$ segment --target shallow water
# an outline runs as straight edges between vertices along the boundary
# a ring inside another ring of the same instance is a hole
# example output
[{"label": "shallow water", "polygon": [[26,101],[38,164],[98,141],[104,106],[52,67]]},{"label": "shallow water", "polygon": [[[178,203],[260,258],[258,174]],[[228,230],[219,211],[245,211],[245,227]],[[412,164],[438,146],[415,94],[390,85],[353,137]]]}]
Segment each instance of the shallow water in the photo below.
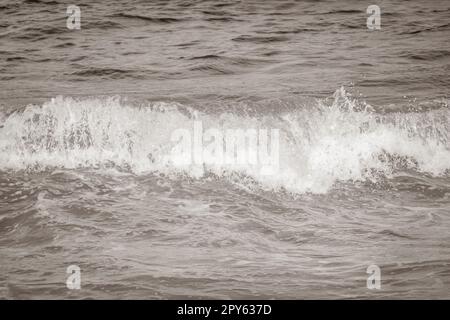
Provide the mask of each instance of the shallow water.
[{"label": "shallow water", "polygon": [[[138,298],[450,298],[450,118],[448,90],[450,84],[449,1],[381,2],[381,31],[367,30],[365,5],[358,2],[217,1],[79,2],[82,13],[81,31],[65,28],[67,3],[60,1],[0,2],[0,298]],[[203,163],[181,166],[166,160],[173,146],[172,133],[181,128],[192,134],[198,121],[206,129],[279,129],[279,168],[275,174],[263,174],[258,166]],[[381,290],[368,290],[366,267],[375,264],[381,268]],[[66,289],[67,266],[81,267],[81,290]]]}]

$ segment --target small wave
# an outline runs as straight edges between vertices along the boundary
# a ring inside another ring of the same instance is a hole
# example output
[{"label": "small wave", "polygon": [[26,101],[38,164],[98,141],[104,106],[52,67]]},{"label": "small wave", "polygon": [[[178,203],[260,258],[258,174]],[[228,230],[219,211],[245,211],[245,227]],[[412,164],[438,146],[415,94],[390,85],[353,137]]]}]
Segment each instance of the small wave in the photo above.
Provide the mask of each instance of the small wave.
[{"label": "small wave", "polygon": [[8,62],[19,61],[24,61],[29,60],[28,58],[21,56],[16,56],[12,57],[8,57],[5,59],[7,63]]},{"label": "small wave", "polygon": [[217,55],[211,54],[207,54],[209,55],[195,56],[191,58],[188,59],[190,60],[207,59],[219,59],[223,57]]},{"label": "small wave", "polygon": [[55,5],[60,4],[59,2],[51,0],[26,0],[23,2],[33,4],[38,4]]},{"label": "small wave", "polygon": [[202,65],[193,67],[188,70],[193,71],[199,71],[203,73],[206,73],[210,75],[222,75],[233,74],[234,72],[222,66],[220,66],[213,64],[209,64],[207,65]]},{"label": "small wave", "polygon": [[131,19],[140,20],[148,22],[163,24],[167,24],[172,23],[184,21],[184,19],[167,17],[153,17],[145,16],[134,14],[118,13],[111,16],[114,17],[124,18]]},{"label": "small wave", "polygon": [[194,62],[189,68],[190,71],[199,72],[205,73],[211,75],[237,74],[241,73],[246,72],[251,68],[259,68],[263,65],[273,62],[273,60],[267,59],[256,59],[237,57],[231,57],[215,55],[206,55],[202,56],[196,56],[186,59]]},{"label": "small wave", "polygon": [[449,58],[450,56],[450,51],[448,50],[423,50],[412,53],[408,52],[400,55],[414,60],[435,61],[435,60]]},{"label": "small wave", "polygon": [[238,42],[245,42],[262,43],[266,43],[279,42],[286,41],[290,38],[283,36],[255,36],[243,35],[234,38],[231,40]]},{"label": "small wave", "polygon": [[411,35],[429,32],[439,31],[444,30],[448,30],[450,26],[450,24],[444,24],[442,25],[435,26],[429,27],[422,27],[421,29],[417,29],[405,31],[400,33],[401,34],[407,34]]},{"label": "small wave", "polygon": [[54,48],[67,48],[75,46],[76,44],[72,42],[62,42],[64,43],[60,43],[52,46]]},{"label": "small wave", "polygon": [[81,70],[70,73],[71,76],[80,77],[105,77],[113,79],[128,78],[136,78],[140,79],[143,78],[141,71],[135,70],[129,70],[113,68],[98,68],[90,67]]},{"label": "small wave", "polygon": [[92,29],[97,28],[99,29],[106,28],[110,29],[115,28],[123,28],[125,27],[121,24],[113,21],[108,20],[105,20],[101,21],[88,21],[87,23],[83,24],[83,29]]}]

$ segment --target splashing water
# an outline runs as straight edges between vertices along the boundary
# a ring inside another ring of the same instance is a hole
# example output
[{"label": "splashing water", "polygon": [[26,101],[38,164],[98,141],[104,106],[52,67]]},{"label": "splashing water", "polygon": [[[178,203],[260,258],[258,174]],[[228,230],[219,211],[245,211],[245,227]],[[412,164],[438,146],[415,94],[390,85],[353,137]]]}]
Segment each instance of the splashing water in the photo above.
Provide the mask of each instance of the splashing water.
[{"label": "splashing water", "polygon": [[[327,192],[337,181],[375,181],[381,176],[387,177],[399,171],[410,169],[436,176],[444,175],[450,167],[449,130],[449,111],[447,107],[425,112],[377,113],[369,106],[354,100],[341,88],[335,92],[333,101],[321,100],[307,108],[298,108],[279,114],[267,114],[257,117],[243,116],[231,113],[216,115],[202,113],[175,103],[158,103],[136,106],[117,97],[80,99],[58,97],[40,106],[31,105],[6,117],[2,122],[0,152],[0,165],[3,170],[44,170],[50,168],[102,168],[114,166],[139,174],[158,172],[168,175],[181,174],[199,178],[209,173],[225,177],[233,176],[237,173],[251,178],[266,190],[285,190],[296,193],[310,192],[317,193]],[[166,160],[175,144],[171,139],[172,132],[180,128],[193,130],[193,123],[200,120],[208,128],[218,128],[223,132],[231,128],[275,128],[281,130],[279,158],[280,171],[272,175],[262,175],[250,165],[238,168],[232,165],[210,166],[206,163],[192,165],[186,168]]]}]

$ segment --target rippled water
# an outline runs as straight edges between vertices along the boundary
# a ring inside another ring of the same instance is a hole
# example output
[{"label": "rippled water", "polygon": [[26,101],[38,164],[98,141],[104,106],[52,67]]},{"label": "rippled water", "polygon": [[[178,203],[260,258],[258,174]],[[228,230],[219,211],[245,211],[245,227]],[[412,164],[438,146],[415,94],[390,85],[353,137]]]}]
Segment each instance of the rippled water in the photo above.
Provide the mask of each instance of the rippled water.
[{"label": "rippled water", "polygon": [[[74,2],[38,1],[0,1],[0,298],[450,298],[450,111],[448,106],[450,78],[450,3],[446,1],[381,1],[381,30],[371,31],[366,28],[367,4],[356,1],[158,1]],[[180,127],[192,133],[195,121],[222,132],[238,128],[279,129],[279,173],[267,176],[251,166],[209,165],[178,166],[165,160],[173,145],[171,134]],[[66,7],[76,3],[81,9],[81,30],[66,29]],[[381,268],[381,290],[367,290],[367,266],[374,264]],[[81,290],[66,289],[67,266],[81,267]]]}]

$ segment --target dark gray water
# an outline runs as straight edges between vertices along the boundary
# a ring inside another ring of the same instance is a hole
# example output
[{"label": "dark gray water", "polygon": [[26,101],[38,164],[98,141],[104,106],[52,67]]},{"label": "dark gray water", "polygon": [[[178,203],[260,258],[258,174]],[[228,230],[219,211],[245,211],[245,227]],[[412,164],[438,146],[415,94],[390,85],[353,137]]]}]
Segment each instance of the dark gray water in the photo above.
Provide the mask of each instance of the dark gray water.
[{"label": "dark gray water", "polygon": [[[83,1],[28,1],[0,1],[0,298],[372,298],[450,298],[450,112],[449,108],[450,64],[450,1],[380,1],[376,3],[353,1]],[[192,133],[195,120],[207,128],[231,129],[263,128],[280,130],[279,171],[270,176],[250,167],[199,165],[180,167],[164,160],[174,144],[170,135],[180,128]],[[81,30],[66,29],[66,10],[69,3],[81,7]],[[368,31],[366,7],[372,3],[381,7],[381,30]],[[366,267],[375,264],[381,269],[381,290],[368,290]],[[81,290],[69,290],[66,286],[68,265],[81,267]]]}]

